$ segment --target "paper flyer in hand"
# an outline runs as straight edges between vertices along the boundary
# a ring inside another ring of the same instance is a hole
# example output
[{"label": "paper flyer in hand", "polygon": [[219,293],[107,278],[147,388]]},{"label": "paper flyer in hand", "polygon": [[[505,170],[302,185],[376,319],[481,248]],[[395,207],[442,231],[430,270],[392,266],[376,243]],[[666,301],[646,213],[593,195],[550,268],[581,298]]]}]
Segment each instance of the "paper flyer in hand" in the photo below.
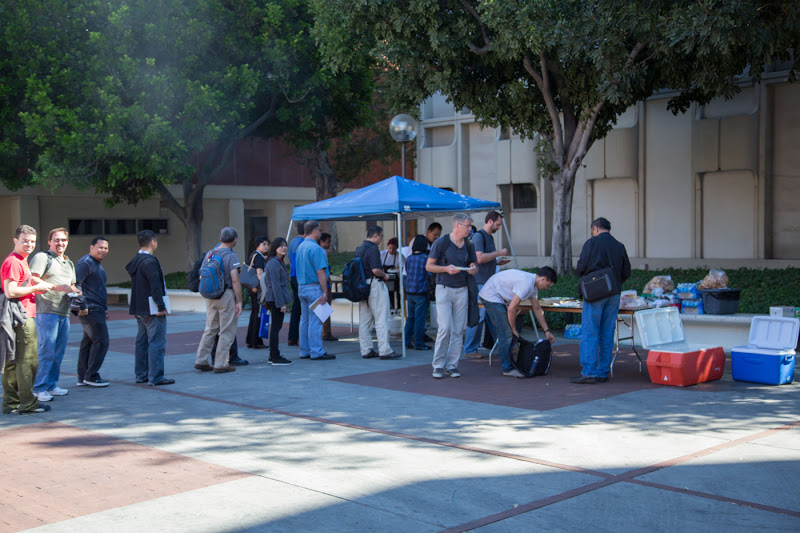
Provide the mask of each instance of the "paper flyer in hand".
[{"label": "paper flyer in hand", "polygon": [[[152,297],[148,297],[149,309],[151,315],[157,315],[159,311],[158,306]],[[169,300],[169,296],[164,295],[163,300],[167,313],[170,314],[171,312],[170,304]]]},{"label": "paper flyer in hand", "polygon": [[326,302],[321,303],[318,301],[311,305],[311,309],[320,320],[324,322],[333,314],[333,310],[331,305]]}]

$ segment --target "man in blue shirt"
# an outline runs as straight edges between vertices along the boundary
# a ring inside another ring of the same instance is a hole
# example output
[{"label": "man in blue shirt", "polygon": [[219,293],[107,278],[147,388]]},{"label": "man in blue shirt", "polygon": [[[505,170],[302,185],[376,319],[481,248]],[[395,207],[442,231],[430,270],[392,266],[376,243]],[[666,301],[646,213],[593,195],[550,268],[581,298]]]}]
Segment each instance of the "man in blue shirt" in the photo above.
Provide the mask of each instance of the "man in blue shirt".
[{"label": "man in blue shirt", "polygon": [[304,226],[305,234],[305,239],[297,248],[295,263],[299,298],[302,310],[300,322],[299,337],[300,357],[315,360],[328,360],[335,359],[335,355],[325,353],[321,339],[322,322],[319,318],[310,308],[316,303],[321,304],[327,302],[327,255],[324,249],[318,244],[322,233],[318,221],[307,221]]},{"label": "man in blue shirt", "polygon": [[109,338],[107,324],[108,315],[107,308],[106,273],[101,263],[108,253],[109,247],[108,240],[101,235],[92,239],[89,253],[81,258],[76,264],[76,283],[84,295],[80,304],[79,318],[84,332],[79,351],[77,371],[78,377],[77,386],[107,387],[110,383],[100,377],[99,370],[109,349]]},{"label": "man in blue shirt", "polygon": [[304,240],[306,233],[304,227],[306,221],[297,221],[296,226],[298,235],[289,243],[288,254],[290,262],[290,285],[293,297],[288,336],[288,345],[297,347],[299,338],[299,328],[301,317],[301,306],[299,298],[296,264],[297,249]]}]

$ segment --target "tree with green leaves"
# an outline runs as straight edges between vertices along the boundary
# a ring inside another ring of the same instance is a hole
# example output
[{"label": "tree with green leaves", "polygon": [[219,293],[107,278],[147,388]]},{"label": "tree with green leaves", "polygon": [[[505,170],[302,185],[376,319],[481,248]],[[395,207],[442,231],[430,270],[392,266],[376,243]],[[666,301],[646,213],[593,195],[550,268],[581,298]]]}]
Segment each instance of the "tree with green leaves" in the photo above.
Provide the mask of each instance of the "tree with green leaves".
[{"label": "tree with green leaves", "polygon": [[317,20],[314,34],[334,68],[345,68],[366,49],[372,51],[397,106],[414,106],[440,91],[458,108],[468,108],[483,125],[509,127],[523,138],[537,140],[538,168],[551,181],[554,195],[553,217],[552,264],[560,274],[572,271],[571,212],[575,176],[593,142],[606,136],[618,116],[631,106],[665,89],[677,92],[668,104],[675,113],[686,111],[693,101],[704,104],[717,97],[732,97],[743,74],[759,82],[763,66],[785,61],[793,81],[797,63],[791,49],[800,50],[800,2],[793,0],[598,0],[500,0],[312,0]]},{"label": "tree with green leaves", "polygon": [[[137,201],[158,195],[187,228],[187,267],[200,255],[204,188],[226,169],[236,145],[244,138],[282,135],[309,126],[315,107],[311,94],[321,85],[336,84],[336,78],[318,68],[315,42],[308,36],[312,21],[306,0],[169,0],[157,3],[147,0],[33,0],[0,6],[0,73],[4,80],[0,93],[3,138],[0,144],[0,178],[13,187],[33,180],[53,188],[69,183],[110,195],[110,203]],[[181,185],[182,197],[171,194],[170,185]],[[371,101],[368,91],[353,96]]]}]

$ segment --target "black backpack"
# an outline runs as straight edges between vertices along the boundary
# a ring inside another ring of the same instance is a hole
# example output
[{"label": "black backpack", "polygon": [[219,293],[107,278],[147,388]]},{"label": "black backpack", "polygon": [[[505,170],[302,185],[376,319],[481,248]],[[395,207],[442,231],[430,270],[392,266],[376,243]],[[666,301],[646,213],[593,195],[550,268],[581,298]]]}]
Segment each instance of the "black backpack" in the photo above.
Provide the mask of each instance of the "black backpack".
[{"label": "black backpack", "polygon": [[360,302],[368,299],[370,292],[370,284],[367,283],[362,261],[360,257],[355,257],[344,266],[343,277],[342,290],[344,297],[352,302]]},{"label": "black backpack", "polygon": [[188,289],[193,292],[199,292],[200,282],[200,269],[204,260],[204,256],[195,262],[191,270],[187,274]]},{"label": "black backpack", "polygon": [[532,377],[546,375],[549,371],[552,358],[552,348],[550,342],[546,339],[540,339],[533,343],[521,337],[516,337],[512,340],[510,352],[510,360],[513,367],[527,377]]}]

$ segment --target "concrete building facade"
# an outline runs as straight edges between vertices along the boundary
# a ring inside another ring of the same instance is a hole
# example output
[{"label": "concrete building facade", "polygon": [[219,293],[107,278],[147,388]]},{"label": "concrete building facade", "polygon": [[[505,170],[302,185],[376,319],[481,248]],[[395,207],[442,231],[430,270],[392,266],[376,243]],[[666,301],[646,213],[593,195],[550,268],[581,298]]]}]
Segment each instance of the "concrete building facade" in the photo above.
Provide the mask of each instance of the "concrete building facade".
[{"label": "concrete building facade", "polygon": [[[577,176],[572,211],[572,251],[576,261],[592,220],[600,215],[611,219],[613,233],[626,245],[635,267],[659,268],[669,266],[771,267],[800,266],[800,84],[787,83],[785,73],[768,76],[761,84],[745,86],[732,101],[717,100],[675,117],[666,107],[670,94],[661,94],[626,110],[607,137],[593,144]],[[499,128],[482,128],[468,110],[457,110],[440,94],[422,103],[417,175],[418,181],[486,199],[496,199],[503,207],[515,251],[526,265],[549,264],[552,230],[552,189],[548,181],[539,177],[533,141],[527,141]]]}]

